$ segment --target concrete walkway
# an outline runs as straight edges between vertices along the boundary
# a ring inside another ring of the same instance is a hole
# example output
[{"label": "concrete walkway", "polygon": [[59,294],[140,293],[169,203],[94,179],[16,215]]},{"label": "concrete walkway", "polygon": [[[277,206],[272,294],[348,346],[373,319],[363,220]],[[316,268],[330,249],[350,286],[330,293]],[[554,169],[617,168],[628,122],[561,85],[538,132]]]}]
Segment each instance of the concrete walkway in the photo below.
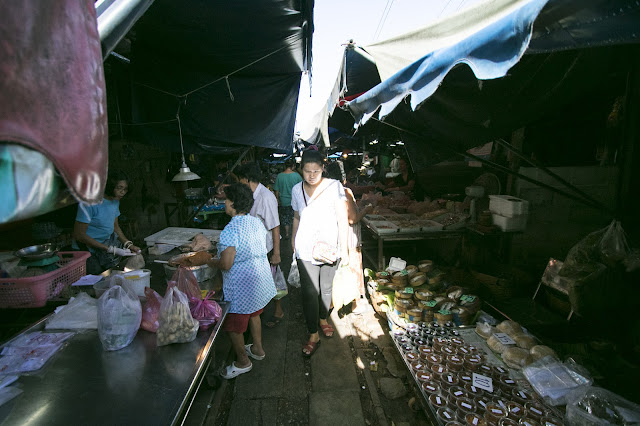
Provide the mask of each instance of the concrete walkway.
[{"label": "concrete walkway", "polygon": [[[372,311],[359,315],[352,314],[342,315],[334,310],[330,320],[336,331],[330,340],[321,335],[322,344],[311,358],[302,357],[302,348],[308,336],[302,312],[301,291],[293,287],[283,301],[286,317],[273,329],[264,326],[271,316],[273,307],[267,306],[263,315],[263,342],[267,358],[261,361],[253,360],[253,371],[224,382],[219,391],[225,391],[223,399],[216,414],[211,412],[203,424],[210,425],[272,425],[295,424],[324,425],[348,425],[429,424],[422,413],[411,411],[406,404],[411,397],[410,385],[406,380],[406,368],[402,365],[386,329],[386,323]],[[387,399],[378,391],[380,375],[389,376],[394,371],[405,389],[400,398]],[[283,244],[283,259],[291,259],[288,241]],[[282,264],[283,272],[288,275],[289,265]]]}]

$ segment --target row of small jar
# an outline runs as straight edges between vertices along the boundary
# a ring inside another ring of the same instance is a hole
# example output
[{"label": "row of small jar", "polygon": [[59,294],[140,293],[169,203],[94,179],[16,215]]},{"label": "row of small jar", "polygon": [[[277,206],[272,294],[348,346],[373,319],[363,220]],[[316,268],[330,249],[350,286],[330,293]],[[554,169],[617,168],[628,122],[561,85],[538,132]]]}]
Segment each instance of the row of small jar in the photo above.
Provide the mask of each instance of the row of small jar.
[{"label": "row of small jar", "polygon": [[[423,345],[416,347],[407,338],[412,331],[405,333],[399,332],[395,334],[396,341],[405,343],[399,345],[415,376],[434,409],[442,415],[440,420],[447,421],[447,417],[454,413],[456,419],[464,424],[468,420],[473,424],[502,424],[509,425],[522,420],[522,424],[536,425],[538,421],[543,421],[550,425],[563,423],[549,412],[532,391],[523,390],[518,386],[531,388],[527,382],[517,382],[511,378],[507,369],[498,365],[488,365],[480,349],[473,345],[466,344],[461,337],[454,336],[445,338],[439,336],[432,346]],[[493,392],[487,392],[473,385],[473,372],[490,377],[495,385]],[[511,402],[511,416],[500,416],[500,412],[486,413],[487,407],[492,402],[505,410]],[[470,415],[467,405],[472,406],[474,415]],[[531,407],[525,416],[525,406]],[[459,406],[458,400],[465,402],[465,405]],[[466,404],[470,401],[478,405]]]},{"label": "row of small jar", "polygon": [[539,401],[532,391],[519,388],[517,383],[503,374],[501,380],[495,381],[492,393],[473,385],[473,373],[466,371],[456,372],[446,371],[442,365],[433,365],[431,370],[424,367],[423,362],[419,360],[411,363],[412,371],[416,378],[429,402],[436,411],[446,406],[454,412],[458,421],[464,422],[471,420],[470,424],[488,424],[495,425],[503,417],[509,417],[502,423],[509,424],[511,419],[517,422],[522,420],[522,424],[563,424],[552,411]]}]

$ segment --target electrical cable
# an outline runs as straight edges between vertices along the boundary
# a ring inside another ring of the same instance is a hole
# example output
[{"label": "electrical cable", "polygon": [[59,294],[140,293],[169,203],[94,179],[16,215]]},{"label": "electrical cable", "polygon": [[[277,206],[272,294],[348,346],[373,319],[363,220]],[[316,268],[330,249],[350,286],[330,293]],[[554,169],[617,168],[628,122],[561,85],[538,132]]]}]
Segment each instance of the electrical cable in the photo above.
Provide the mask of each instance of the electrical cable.
[{"label": "electrical cable", "polygon": [[441,11],[438,16],[439,19],[440,17],[445,10],[447,9],[450,4],[452,0],[448,0],[447,4],[444,7]]},{"label": "electrical cable", "polygon": [[387,0],[387,4],[386,4],[377,27],[376,28],[373,39],[375,41],[377,40],[381,32],[389,12],[394,1],[395,0]]}]

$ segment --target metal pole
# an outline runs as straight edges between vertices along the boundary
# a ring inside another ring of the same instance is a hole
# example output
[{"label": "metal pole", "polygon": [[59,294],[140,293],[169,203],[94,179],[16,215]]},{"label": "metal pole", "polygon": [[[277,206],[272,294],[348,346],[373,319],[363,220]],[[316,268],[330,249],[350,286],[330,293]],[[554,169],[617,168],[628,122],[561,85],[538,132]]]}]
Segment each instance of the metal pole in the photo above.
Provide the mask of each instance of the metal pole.
[{"label": "metal pole", "polygon": [[[453,153],[464,157],[468,157],[501,171],[508,173],[535,184],[551,191],[562,195],[573,200],[605,212],[611,216],[615,216],[613,211],[599,203],[594,203],[572,194],[538,181],[534,179],[516,172],[504,166],[496,164],[482,158],[466,152],[460,152],[444,144],[434,141],[435,144],[440,146]],[[372,117],[375,120],[398,130],[422,139],[422,136],[418,134],[399,127]]]},{"label": "metal pole", "polygon": [[563,178],[550,170],[539,162],[539,161],[528,158],[519,150],[507,142],[502,139],[498,139],[494,141],[499,144],[512,152],[512,153],[528,163],[543,171],[545,173],[551,176],[564,185],[568,188],[574,191],[592,203],[602,206],[605,210],[607,207],[567,181]]}]

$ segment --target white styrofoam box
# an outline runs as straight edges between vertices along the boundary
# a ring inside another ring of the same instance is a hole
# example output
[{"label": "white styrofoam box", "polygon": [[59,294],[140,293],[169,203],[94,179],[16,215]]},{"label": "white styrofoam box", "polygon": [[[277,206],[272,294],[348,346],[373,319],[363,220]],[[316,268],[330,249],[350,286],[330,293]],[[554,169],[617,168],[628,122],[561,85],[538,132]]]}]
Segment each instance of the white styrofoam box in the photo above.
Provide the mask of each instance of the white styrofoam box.
[{"label": "white styrofoam box", "polygon": [[519,215],[508,217],[493,213],[492,216],[493,220],[493,224],[499,227],[503,231],[520,231],[525,229],[528,217],[528,214]]},{"label": "white styrofoam box", "polygon": [[192,228],[168,227],[160,231],[145,238],[144,239],[148,246],[153,246],[158,243],[171,244],[177,246],[183,245],[189,243],[198,233],[202,233],[206,237],[213,243],[219,241],[221,230]]},{"label": "white styrofoam box", "polygon": [[493,213],[503,216],[509,217],[526,214],[528,213],[528,201],[508,195],[489,195],[490,201],[489,206],[489,210]]}]

